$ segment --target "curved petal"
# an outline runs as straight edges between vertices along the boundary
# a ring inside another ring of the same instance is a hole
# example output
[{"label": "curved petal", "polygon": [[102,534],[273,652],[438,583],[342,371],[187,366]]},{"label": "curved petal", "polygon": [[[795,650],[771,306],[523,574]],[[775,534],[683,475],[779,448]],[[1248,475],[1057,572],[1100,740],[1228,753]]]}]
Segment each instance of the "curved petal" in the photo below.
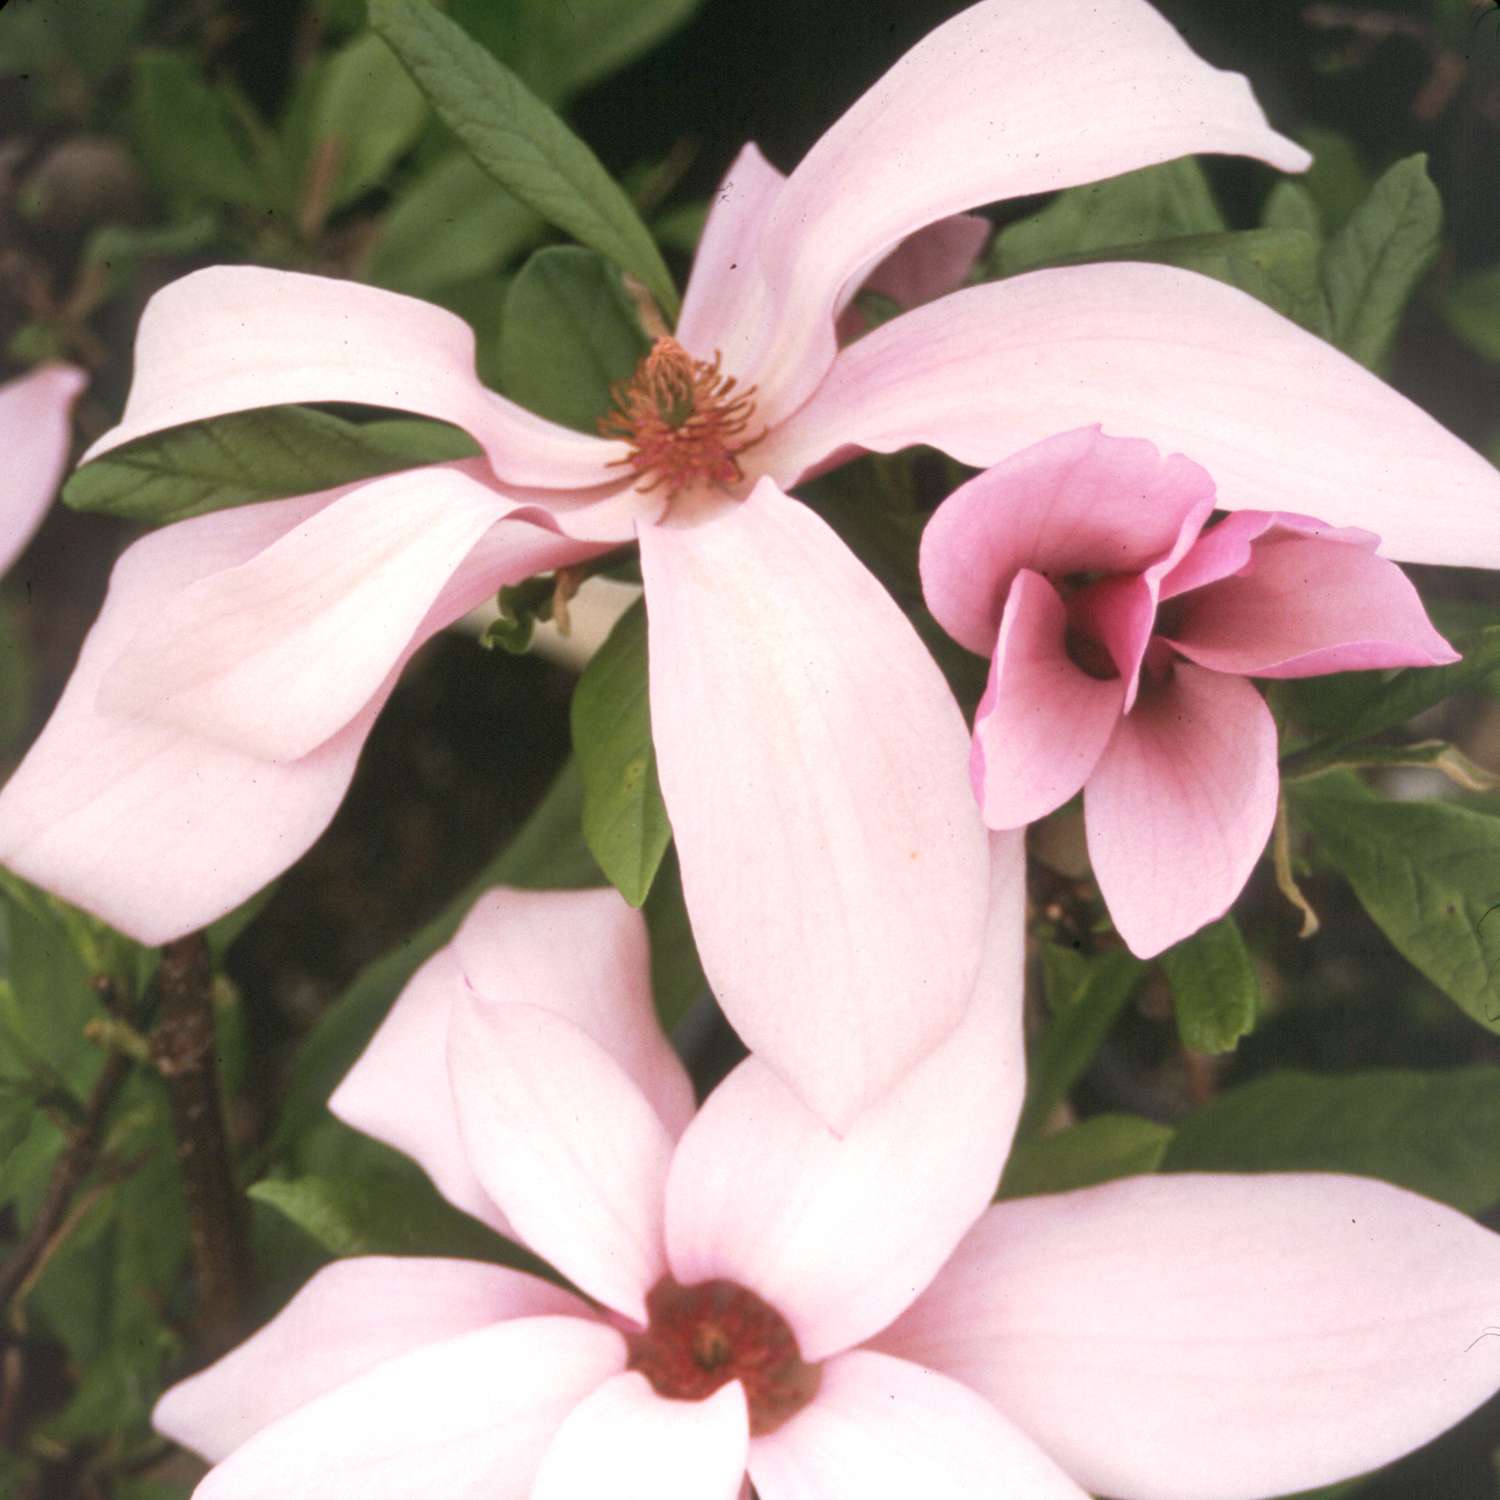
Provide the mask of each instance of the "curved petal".
[{"label": "curved petal", "polygon": [[348,402],[406,411],[455,424],[478,440],[496,474],[514,483],[561,490],[593,487],[615,480],[627,449],[546,421],[484,388],[474,370],[474,336],[468,324],[446,310],[397,293],[338,279],[251,266],[218,266],[192,273],[154,294],[142,316],[135,346],[135,376],[121,421],[87,450],[87,459],[164,428],[239,411],[298,402]]},{"label": "curved petal", "polygon": [[927,442],[970,464],[983,467],[1045,436],[1093,421],[1190,455],[1214,476],[1221,508],[1276,509],[1293,495],[1299,508],[1332,524],[1363,526],[1380,534],[1384,553],[1399,560],[1500,567],[1500,471],[1361,366],[1245,294],[1195,273],[1150,264],[1098,264],[1047,270],[960,291],[893,320],[844,350],[811,402],[753,452],[759,469],[786,485],[839,449],[850,445],[885,452]]},{"label": "curved petal", "polygon": [[1088,1500],[1083,1491],[1001,1413],[974,1392],[930,1369],[868,1350],[854,1350],[827,1364],[816,1399],[778,1430],[751,1443],[750,1473],[761,1500],[827,1500],[855,1495],[864,1500],[1022,1500]]},{"label": "curved petal", "polygon": [[989,219],[973,214],[958,214],[936,221],[904,239],[865,276],[857,289],[878,293],[905,309],[916,307],[959,288],[974,267],[992,229]]},{"label": "curved petal", "polygon": [[1264,537],[1315,537],[1373,551],[1378,549],[1381,539],[1376,533],[1357,527],[1334,528],[1313,518],[1294,513],[1238,510],[1202,532],[1161,581],[1159,599],[1163,602],[1237,573],[1249,563],[1255,543]]},{"label": "curved petal", "polygon": [[490,890],[478,899],[454,938],[453,947],[464,977],[477,995],[488,1002],[519,1002],[552,1012],[579,1027],[614,1059],[650,1102],[673,1137],[679,1136],[696,1109],[693,1090],[685,1070],[663,1035],[654,1010],[646,921],[612,888],[571,891]]},{"label": "curved petal", "polygon": [[920,563],[924,594],[936,618],[956,641],[979,654],[988,654],[995,640],[1012,578],[1023,567],[1058,579],[1074,573],[1139,574],[1179,544],[1183,528],[1195,514],[1204,520],[1211,511],[1215,482],[1200,466],[1176,453],[1163,458],[1150,441],[1105,435],[1098,423],[1047,438],[1011,455],[960,487],[939,506],[921,536]]},{"label": "curved petal", "polygon": [[65,471],[71,443],[71,410],[89,379],[83,370],[64,364],[48,364],[0,385],[0,452],[5,453],[7,493],[0,505],[0,575],[8,570],[28,544],[55,497]]},{"label": "curved petal", "polygon": [[160,722],[103,713],[96,700],[107,670],[168,599],[202,579],[245,563],[348,491],[337,491],[208,515],[162,529],[134,544],[117,563],[108,597],[53,717],[0,795],[0,860],[25,878],[93,912],[142,943],[155,946],[224,915],[291,865],[327,826],[348,786],[363,741],[410,655],[430,636],[481,602],[500,585],[602,551],[523,523],[493,527],[459,568],[362,710],[339,732],[298,761],[280,765]]},{"label": "curved petal", "polygon": [[1397,566],[1359,546],[1313,536],[1273,533],[1254,542],[1247,565],[1232,575],[1181,595],[1163,635],[1187,658],[1214,671],[1247,676],[1294,678],[1351,670],[1445,664],[1459,657],[1431,625],[1418,594]]},{"label": "curved petal", "polygon": [[1111,918],[1132,953],[1149,958],[1224,914],[1245,884],[1272,830],[1278,793],[1276,730],[1269,709],[1249,682],[1177,662],[1170,681],[1142,693],[1132,712],[1121,719],[1084,792],[1084,814],[1090,859]]},{"label": "curved petal", "polygon": [[1025,1088],[1021,1026],[1025,851],[1019,834],[992,837],[992,887],[985,957],[967,1013],[951,1035],[837,1138],[757,1057],[744,1061],[709,1098],[678,1146],[668,1181],[666,1211],[668,1253],[675,1279],[685,1285],[723,1277],[749,1286],[789,1321],[804,1359],[817,1362],[864,1339],[895,1317],[937,1270],[993,1196]]},{"label": "curved petal", "polygon": [[537,1278],[504,1267],[454,1260],[419,1258],[363,1257],[334,1262],[316,1273],[273,1320],[211,1367],[171,1387],[156,1405],[152,1419],[156,1430],[216,1464],[262,1429],[383,1362],[419,1348],[512,1319],[545,1316],[590,1317],[582,1300]]},{"label": "curved petal", "polygon": [[894,601],[821,520],[763,480],[744,501],[727,504],[699,523],[642,530],[641,559],[648,605],[651,715],[661,783],[681,860],[686,899],[705,972],[727,1016],[746,1042],[825,1120],[840,1129],[952,1029],[968,1000],[983,941],[987,863],[983,831],[963,776],[966,730],[943,677]]},{"label": "curved petal", "polygon": [[1020,828],[1058,808],[1081,789],[1098,762],[1121,716],[1125,685],[1121,678],[1100,679],[1076,666],[1066,651],[1067,610],[1056,592],[1043,576],[1022,568],[1011,585],[986,689],[977,710],[970,763],[971,777],[985,823],[992,828]]},{"label": "curved petal", "polygon": [[774,424],[804,401],[833,359],[833,312],[850,280],[909,234],[948,215],[996,200],[1089,182],[1189,153],[1215,151],[1254,156],[1286,169],[1301,170],[1310,159],[1300,147],[1269,129],[1242,76],[1219,72],[1199,59],[1146,0],[1093,0],[1083,25],[1059,25],[1053,0],[984,0],[939,27],[903,56],[812,148],[771,204],[757,249],[774,319],[742,317],[724,343],[725,367],[762,388],[762,419]]},{"label": "curved petal", "polygon": [[1092,1492],[1147,1500],[1244,1500],[1317,1486],[1379,1466],[1429,1440],[1500,1388],[1500,1340],[1479,1336],[1500,1321],[1500,1239],[1454,1211],[1378,1181],[1327,1174],[1140,1177],[1061,1195],[1023,1200],[993,1208],[881,1346],[944,1371],[987,1396]]},{"label": "curved petal", "polygon": [[528,1246],[589,1295],[638,1323],[646,1322],[645,1295],[667,1269],[662,1243],[662,1202],[673,1142],[657,1114],[621,1066],[575,1023],[530,1004],[485,1002],[469,992],[456,1005],[449,1033],[449,1064],[461,1135],[476,1176]]},{"label": "curved petal", "polygon": [[508,1321],[389,1359],[262,1430],[211,1472],[195,1492],[195,1500],[410,1500],[413,1495],[441,1495],[450,1500],[525,1500],[544,1451],[569,1411],[625,1364],[622,1336],[598,1321],[542,1316]]},{"label": "curved petal", "polygon": [[643,1376],[630,1370],[604,1383],[569,1414],[542,1460],[529,1500],[577,1500],[589,1496],[609,1496],[611,1500],[737,1500],[744,1479],[749,1438],[746,1400],[738,1382],[731,1382],[703,1401],[670,1400],[657,1396]]}]

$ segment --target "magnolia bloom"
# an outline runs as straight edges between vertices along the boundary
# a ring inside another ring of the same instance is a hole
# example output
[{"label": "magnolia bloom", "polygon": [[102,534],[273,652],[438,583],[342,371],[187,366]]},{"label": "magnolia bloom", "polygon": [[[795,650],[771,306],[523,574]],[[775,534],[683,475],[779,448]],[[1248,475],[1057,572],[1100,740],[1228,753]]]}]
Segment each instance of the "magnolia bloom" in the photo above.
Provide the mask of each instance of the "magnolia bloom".
[{"label": "magnolia bloom", "polygon": [[195,1500],[418,1500],[433,1495],[508,1500],[737,1500],[747,1474],[761,1500],[1084,1500],[1086,1491],[1134,1500],[1248,1500],[1323,1483],[1380,1465],[1436,1435],[1500,1387],[1500,1340],[1482,1337],[1500,1318],[1500,1240],[1458,1213],[1377,1181],[1326,1174],[1149,1177],[988,1207],[1023,1095],[1019,835],[995,835],[988,938],[974,997],[957,1031],[837,1138],[754,1056],[742,1063],[694,1115],[689,1081],[653,1021],[643,923],[613,892],[487,894],[454,940],[419,972],[331,1103],[343,1118],[414,1155],[453,1202],[519,1237],[568,1279],[580,1295],[502,1266],[447,1260],[356,1258],[324,1268],[266,1328],[214,1366],[168,1391],[155,1412],[157,1427],[215,1464]]},{"label": "magnolia bloom", "polygon": [[[969,206],[1089,181],[1196,151],[1239,153],[1300,170],[1307,153],[1268,128],[1243,79],[1205,66],[1144,0],[1091,0],[1085,24],[1059,25],[1052,0],[984,0],[931,33],[876,83],[785,178],[747,146],[715,197],[674,338],[658,340],[596,438],[548,423],[486,390],[475,377],[470,328],[443,310],[365,286],[251,267],[203,270],[158,293],[141,320],[130,401],[94,454],[175,425],[275,403],[345,401],[441,418],[471,433],[485,457],[189,521],[151,536],[127,553],[56,717],[0,800],[0,859],[147,943],[168,939],[231,909],[302,853],[332,817],[374,716],[420,642],[504,584],[638,540],[648,603],[652,720],[659,772],[704,968],[728,1016],[750,1046],[828,1120],[844,1124],[949,1032],[966,1004],[981,947],[985,846],[961,769],[965,729],[936,669],[897,607],[823,523],[786,493],[801,477],[856,452],[930,443],[981,466],[1045,434],[1097,419],[1194,451],[1212,465],[1229,505],[1254,505],[1288,489],[1336,524],[1369,517],[1394,554],[1476,562],[1500,558],[1500,475],[1365,370],[1238,291],[1160,265],[1072,266],[935,297],[840,351],[834,330],[862,281],[916,303],[959,282],[977,244]],[[850,1067],[822,1066],[852,1036],[862,1040]]]},{"label": "magnolia bloom", "polygon": [[66,466],[71,440],[71,411],[87,380],[87,374],[74,367],[54,362],[0,385],[0,450],[6,457],[9,493],[0,509],[0,575],[7,571],[20,555],[41,523],[56,494]]},{"label": "magnolia bloom", "polygon": [[1132,951],[1148,958],[1223,914],[1238,894],[1271,833],[1278,799],[1277,732],[1269,708],[1246,678],[1297,678],[1350,670],[1444,664],[1459,657],[1433,628],[1414,589],[1395,565],[1374,555],[1378,536],[1289,513],[1243,510],[1204,530],[1219,499],[1209,473],[1178,453],[1164,459],[1148,441],[1108,437],[1096,426],[1049,437],[962,485],[934,514],[920,545],[924,591],[934,615],[956,641],[993,661],[974,727],[969,770],[985,823],[995,829],[1019,828],[1059,807],[1083,788],[1086,835],[1094,872],[1115,924]]}]

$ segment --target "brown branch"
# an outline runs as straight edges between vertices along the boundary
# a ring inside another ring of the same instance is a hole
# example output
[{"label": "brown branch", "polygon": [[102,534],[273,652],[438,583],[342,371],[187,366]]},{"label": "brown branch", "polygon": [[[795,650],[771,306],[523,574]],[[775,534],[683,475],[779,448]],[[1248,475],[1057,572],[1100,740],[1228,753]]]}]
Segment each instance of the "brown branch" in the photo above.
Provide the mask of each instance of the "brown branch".
[{"label": "brown branch", "polygon": [[163,948],[158,976],[161,1009],[151,1039],[152,1060],[166,1084],[189,1228],[189,1247],[198,1294],[199,1328],[209,1353],[221,1352],[242,1336],[249,1300],[250,1262],[241,1197],[236,1186],[218,1086],[211,964],[203,935],[194,933]]}]

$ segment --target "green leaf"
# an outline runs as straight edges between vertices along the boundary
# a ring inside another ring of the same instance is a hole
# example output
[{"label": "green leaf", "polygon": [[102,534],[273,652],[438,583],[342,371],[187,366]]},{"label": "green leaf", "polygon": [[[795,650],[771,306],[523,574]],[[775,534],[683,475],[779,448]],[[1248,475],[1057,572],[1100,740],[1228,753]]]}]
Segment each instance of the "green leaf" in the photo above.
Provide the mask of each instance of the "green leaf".
[{"label": "green leaf", "polygon": [[166,430],[115,450],[78,469],[66,483],[61,498],[72,508],[161,525],[224,508],[308,493],[414,466],[475,455],[479,450],[470,438],[445,424],[419,421],[357,425],[303,407],[274,407],[230,415]]},{"label": "green leaf", "polygon": [[1185,1047],[1207,1054],[1229,1053],[1255,1026],[1260,1000],[1260,988],[1252,962],[1233,916],[1226,916],[1164,952],[1159,958],[1173,990],[1179,1034]]},{"label": "green leaf", "polygon": [[615,270],[596,253],[574,246],[553,246],[535,252],[512,282],[505,301],[498,351],[498,367],[503,389],[513,400],[539,414],[589,433],[596,433],[598,420],[611,409],[610,384],[629,378],[650,346]]},{"label": "green leaf", "polygon": [[380,285],[418,296],[477,277],[505,263],[539,237],[545,227],[537,215],[490,179],[466,152],[452,151],[436,159],[400,194],[382,222],[380,234],[365,266],[366,278]]},{"label": "green leaf", "polygon": [[1320,239],[1322,235],[1322,218],[1316,198],[1301,182],[1285,178],[1277,181],[1268,194],[1261,215],[1262,227],[1277,229],[1298,230]]},{"label": "green leaf", "polygon": [[1324,231],[1331,232],[1343,225],[1370,191],[1370,178],[1352,141],[1346,136],[1336,131],[1310,126],[1298,132],[1298,139],[1313,155],[1313,164],[1299,181],[1317,204]]},{"label": "green leaf", "polygon": [[130,117],[135,142],[154,179],[167,192],[230,205],[260,206],[267,196],[251,159],[235,131],[227,101],[210,86],[194,60],[174,53],[145,50],[134,57]]},{"label": "green leaf", "polygon": [[1172,1128],[1135,1116],[1120,1114],[1097,1115],[1056,1134],[1019,1143],[1007,1161],[998,1196],[1002,1199],[1068,1191],[1120,1178],[1156,1171],[1173,1137]]},{"label": "green leaf", "polygon": [[1471,348],[1492,361],[1500,361],[1500,266],[1492,266],[1460,278],[1438,305],[1450,330]]},{"label": "green leaf", "polygon": [[1024,1136],[1040,1130],[1086,1068],[1146,971],[1146,966],[1123,950],[1109,950],[1088,958],[1056,943],[1042,944],[1044,989],[1051,1014],[1048,1025],[1029,1058],[1027,1096],[1017,1133]]},{"label": "green leaf", "polygon": [[30,721],[31,686],[32,678],[29,650],[18,605],[12,595],[0,595],[0,751],[10,749],[25,733]]},{"label": "green leaf", "polygon": [[658,781],[650,725],[645,607],[639,600],[619,620],[582,675],[574,691],[571,716],[573,744],[584,786],[582,826],[585,839],[604,873],[632,905],[639,907],[645,899],[672,835]]},{"label": "green leaf", "polygon": [[101,301],[122,291],[130,284],[143,262],[154,258],[186,256],[205,249],[216,241],[219,230],[218,217],[212,210],[205,210],[178,222],[141,228],[115,224],[103,226],[90,236],[83,253],[83,263],[103,276],[105,288]]},{"label": "green leaf", "polygon": [[505,66],[426,0],[370,0],[370,24],[391,46],[446,123],[479,164],[513,195],[547,220],[638,277],[670,319],[675,317],[680,303],[663,259],[627,197],[584,143]]},{"label": "green leaf", "polygon": [[64,66],[76,69],[90,80],[99,81],[121,62],[143,24],[151,0],[96,0],[91,4],[81,4],[76,0],[17,0],[0,19],[0,77],[52,71]]},{"label": "green leaf", "polygon": [[1441,199],[1427,172],[1424,153],[1400,161],[1383,174],[1345,223],[1328,241],[1323,251],[1322,279],[1329,310],[1332,342],[1370,368],[1379,365],[1389,349],[1406,303],[1439,251],[1442,222]]},{"label": "green leaf", "polygon": [[1361,904],[1402,955],[1482,1025],[1500,1034],[1500,819],[1448,805],[1431,802],[1392,802],[1343,795],[1324,780],[1291,787],[1294,809],[1315,835],[1324,855],[1345,874]]},{"label": "green leaf", "polygon": [[1178,1171],[1332,1171],[1374,1176],[1475,1214],[1500,1201],[1500,1153],[1493,1148],[1500,1135],[1500,1068],[1471,1067],[1441,1072],[1387,1070],[1331,1075],[1284,1071],[1229,1090],[1181,1121],[1165,1156],[1164,1169]]},{"label": "green leaf", "polygon": [[699,959],[683,895],[680,869],[674,849],[668,849],[643,907],[650,937],[652,984],[657,1016],[663,1030],[670,1032],[709,987]]}]

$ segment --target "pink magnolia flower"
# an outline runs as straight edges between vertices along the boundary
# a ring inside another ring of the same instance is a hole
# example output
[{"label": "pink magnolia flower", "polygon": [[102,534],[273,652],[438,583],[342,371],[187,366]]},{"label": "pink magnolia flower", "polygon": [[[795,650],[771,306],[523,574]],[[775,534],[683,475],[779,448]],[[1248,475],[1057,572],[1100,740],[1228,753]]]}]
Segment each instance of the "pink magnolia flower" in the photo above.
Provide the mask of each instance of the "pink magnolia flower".
[{"label": "pink magnolia flower", "polygon": [[0,452],[4,452],[9,473],[9,493],[0,514],[0,575],[7,571],[29,543],[55,497],[65,469],[71,441],[71,411],[74,403],[88,381],[86,373],[74,367],[58,363],[41,366],[0,385]]},{"label": "pink magnolia flower", "polygon": [[[175,425],[280,402],[347,401],[441,418],[473,434],[485,457],[168,527],[128,552],[55,718],[0,799],[0,859],[148,943],[167,939],[231,909],[301,854],[332,817],[374,716],[420,642],[500,586],[638,539],[649,607],[652,718],[660,776],[705,971],[743,1038],[829,1120],[845,1122],[952,1028],[978,963],[983,915],[983,836],[960,770],[964,727],[933,664],[898,609],[825,525],[786,493],[803,475],[857,451],[928,442],[982,465],[1043,434],[1097,418],[1192,448],[1213,465],[1230,504],[1254,504],[1284,486],[1335,522],[1375,514],[1394,554],[1480,562],[1500,556],[1500,479],[1491,466],[1362,369],[1240,292],[1161,266],[1089,266],[1043,272],[930,300],[840,351],[834,329],[865,277],[914,302],[955,284],[976,244],[963,208],[1095,179],[1195,151],[1236,152],[1299,170],[1307,153],[1268,128],[1243,79],[1205,66],[1144,0],[1092,0],[1085,25],[1059,25],[1051,0],[984,0],[941,26],[894,65],[785,178],[747,146],[716,196],[674,339],[659,340],[622,396],[607,439],[556,427],[492,394],[475,378],[470,328],[439,308],[351,283],[248,267],[204,270],[161,291],[142,317],[128,407],[94,454]],[[822,1060],[852,1035],[863,1039],[856,1066],[829,1074]]]},{"label": "pink magnolia flower", "polygon": [[214,1366],[168,1391],[155,1412],[158,1428],[215,1463],[195,1500],[412,1500],[433,1495],[500,1500],[737,1500],[748,1474],[761,1500],[1085,1500],[1086,1490],[1130,1500],[1247,1500],[1316,1485],[1380,1465],[1436,1435],[1500,1387],[1500,1341],[1480,1336],[1500,1318],[1500,1239],[1456,1212],[1380,1182],[1331,1174],[1148,1177],[988,1207],[1022,1099],[1020,864],[1017,835],[998,835],[981,981],[958,1029],[838,1139],[756,1057],[744,1061],[694,1115],[688,1080],[653,1023],[642,920],[611,893],[488,893],[453,942],[419,972],[331,1103],[340,1116],[414,1155],[455,1203],[520,1237],[575,1285],[578,1295],[509,1268],[454,1260],[355,1258],[323,1269],[267,1327]]},{"label": "pink magnolia flower", "polygon": [[1357,669],[1436,665],[1459,659],[1430,623],[1414,589],[1395,565],[1374,555],[1379,537],[1285,512],[1243,510],[1204,530],[1219,499],[1209,473],[1178,453],[1163,459],[1151,442],[1105,436],[1097,426],[1049,437],[964,484],[937,509],[922,538],[921,569],[928,605],[950,636],[993,661],[974,727],[969,770],[985,823],[993,829],[1022,828],[1082,791],[1090,861],[1117,929],[1135,954],[1148,958],[1223,914],[1239,893],[1271,833],[1278,798],[1277,733],[1269,708],[1246,678],[1296,678]]}]

